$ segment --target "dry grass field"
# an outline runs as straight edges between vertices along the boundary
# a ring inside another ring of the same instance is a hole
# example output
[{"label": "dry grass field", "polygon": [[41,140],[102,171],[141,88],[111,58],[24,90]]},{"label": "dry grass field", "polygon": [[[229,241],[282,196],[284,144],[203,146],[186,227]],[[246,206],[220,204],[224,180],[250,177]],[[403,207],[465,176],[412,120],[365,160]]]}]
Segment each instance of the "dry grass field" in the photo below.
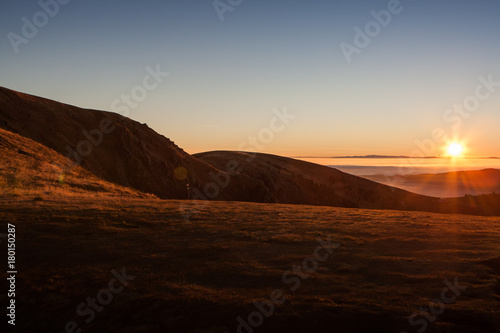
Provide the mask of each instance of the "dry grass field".
[{"label": "dry grass field", "polygon": [[[16,225],[18,276],[18,315],[16,332],[65,332],[67,322],[75,332],[157,332],[413,332],[425,328],[424,332],[500,332],[500,218],[409,212],[230,202],[214,202],[200,208],[187,223],[179,209],[180,205],[195,206],[193,202],[138,199],[108,195],[71,197],[55,193],[39,201],[23,195],[13,197],[5,194],[0,197],[0,221]],[[95,298],[114,276],[110,271],[122,272],[122,267],[132,280],[90,319],[91,315],[79,315],[76,308],[89,297]],[[265,304],[274,290],[280,290],[287,300],[275,306],[269,317],[256,315],[254,301]],[[446,279],[453,285],[455,278],[459,286],[458,297],[449,290],[445,297],[456,298],[442,309],[434,303],[437,315],[432,314],[430,301],[441,299]],[[327,260],[306,262],[309,273],[301,267],[305,259],[314,257],[318,237],[338,244],[320,253]],[[238,316],[247,320],[253,312],[258,327],[238,328]]]}]

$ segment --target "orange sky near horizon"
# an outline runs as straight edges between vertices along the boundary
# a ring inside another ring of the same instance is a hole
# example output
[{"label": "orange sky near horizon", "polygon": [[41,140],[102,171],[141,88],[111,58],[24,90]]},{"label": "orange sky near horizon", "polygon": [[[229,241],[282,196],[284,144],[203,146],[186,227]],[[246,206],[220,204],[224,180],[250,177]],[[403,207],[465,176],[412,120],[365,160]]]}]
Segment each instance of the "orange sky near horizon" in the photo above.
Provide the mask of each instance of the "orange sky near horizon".
[{"label": "orange sky near horizon", "polygon": [[[96,4],[85,1],[71,1],[24,43],[16,44],[6,36],[25,32],[23,17],[31,18],[42,10],[38,2],[12,1],[4,4],[0,13],[0,29],[6,33],[0,48],[2,63],[0,86],[86,108],[122,112],[169,138],[189,153],[219,150],[252,150],[286,156],[404,155],[408,156],[443,155],[448,144],[453,141],[464,143],[464,156],[500,156],[500,138],[498,134],[500,95],[500,26],[498,1],[475,2],[462,0],[424,1],[402,1],[387,23],[381,24],[374,13],[387,12],[387,1],[315,1],[269,2],[249,1],[220,17],[211,1],[158,1],[144,2],[125,0]],[[293,117],[275,120],[277,111],[286,112]],[[350,45],[352,53],[346,52],[346,45]]]}]

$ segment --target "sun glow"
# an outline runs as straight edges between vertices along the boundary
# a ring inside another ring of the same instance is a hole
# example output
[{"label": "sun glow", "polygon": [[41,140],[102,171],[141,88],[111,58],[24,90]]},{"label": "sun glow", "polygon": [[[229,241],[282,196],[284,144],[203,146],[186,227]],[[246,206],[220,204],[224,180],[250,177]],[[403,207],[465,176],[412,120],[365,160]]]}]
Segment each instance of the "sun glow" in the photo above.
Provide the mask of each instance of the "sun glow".
[{"label": "sun glow", "polygon": [[460,143],[454,142],[448,145],[446,149],[447,155],[451,157],[460,157],[462,156],[464,151],[464,148]]}]

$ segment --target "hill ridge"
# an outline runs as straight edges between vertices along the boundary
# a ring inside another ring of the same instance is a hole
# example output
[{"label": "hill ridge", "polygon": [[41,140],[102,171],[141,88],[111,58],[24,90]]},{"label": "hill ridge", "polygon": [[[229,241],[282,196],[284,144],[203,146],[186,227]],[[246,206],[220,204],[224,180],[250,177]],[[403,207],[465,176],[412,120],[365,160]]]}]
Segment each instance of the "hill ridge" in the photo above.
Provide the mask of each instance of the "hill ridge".
[{"label": "hill ridge", "polygon": [[166,137],[156,132],[146,125],[112,112],[84,109],[0,87],[0,127],[40,143],[64,156],[74,157],[76,151],[81,155],[73,159],[84,168],[106,181],[147,193],[152,193],[163,199],[191,199],[315,205],[379,209],[416,210],[435,212],[481,214],[498,214],[500,200],[496,197],[474,199],[469,197],[467,201],[446,201],[413,193],[342,172],[332,168],[285,157],[261,153],[218,151],[190,155]]}]

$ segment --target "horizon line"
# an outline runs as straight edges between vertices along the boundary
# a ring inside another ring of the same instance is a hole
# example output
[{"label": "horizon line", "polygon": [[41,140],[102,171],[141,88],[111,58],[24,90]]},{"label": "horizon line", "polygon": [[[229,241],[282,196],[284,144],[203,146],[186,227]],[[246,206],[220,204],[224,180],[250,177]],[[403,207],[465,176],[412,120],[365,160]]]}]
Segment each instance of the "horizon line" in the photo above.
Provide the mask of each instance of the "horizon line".
[{"label": "horizon line", "polygon": [[337,159],[360,158],[365,158],[382,159],[399,158],[408,159],[412,158],[412,159],[416,158],[421,159],[500,159],[500,157],[492,156],[465,156],[461,157],[441,156],[422,156],[422,157],[402,155],[357,155],[359,156],[353,155],[355,156],[290,156],[293,158],[326,158]]}]

